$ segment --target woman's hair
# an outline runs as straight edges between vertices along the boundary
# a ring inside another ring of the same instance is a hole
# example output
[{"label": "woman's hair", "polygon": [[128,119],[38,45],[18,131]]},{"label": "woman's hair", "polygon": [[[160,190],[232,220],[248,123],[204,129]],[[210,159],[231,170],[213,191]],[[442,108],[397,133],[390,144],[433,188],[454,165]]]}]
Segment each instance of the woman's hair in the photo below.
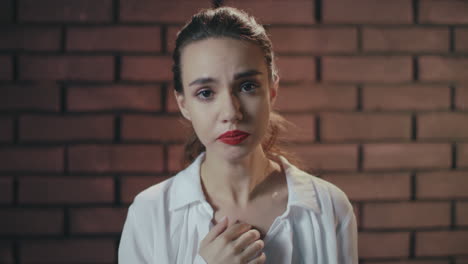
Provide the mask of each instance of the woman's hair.
[{"label": "woman's hair", "polygon": [[[262,25],[256,22],[255,18],[244,11],[231,7],[221,7],[214,9],[203,9],[193,16],[191,20],[178,32],[173,57],[174,64],[172,68],[173,74],[174,87],[177,92],[183,94],[184,92],[182,81],[181,56],[182,49],[190,43],[209,38],[216,38],[225,37],[252,42],[260,47],[264,54],[265,61],[267,65],[270,85],[273,85],[278,79],[278,72],[275,64],[271,41]],[[285,150],[281,145],[287,143],[286,139],[278,136],[287,129],[287,125],[293,125],[273,110],[270,114],[270,119],[266,134],[262,142],[262,147],[266,155],[269,159],[278,160],[275,156],[279,155],[283,156],[296,166],[302,168],[302,161],[294,154]],[[205,151],[205,146],[201,143],[191,125],[187,125],[192,132],[185,145],[183,159],[182,163],[184,167],[191,163],[201,152]]]}]

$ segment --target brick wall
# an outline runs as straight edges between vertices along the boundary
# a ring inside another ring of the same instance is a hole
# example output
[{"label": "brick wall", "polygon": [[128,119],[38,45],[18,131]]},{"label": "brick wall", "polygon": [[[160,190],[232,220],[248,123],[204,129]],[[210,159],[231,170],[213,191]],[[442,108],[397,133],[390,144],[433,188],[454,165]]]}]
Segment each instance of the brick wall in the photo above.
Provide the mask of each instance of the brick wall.
[{"label": "brick wall", "polygon": [[129,204],[140,190],[165,179],[181,168],[178,162],[185,134],[178,122],[178,110],[172,97],[171,54],[176,31],[198,8],[220,4],[236,6],[248,10],[266,25],[274,44],[282,80],[277,107],[287,118],[303,127],[293,147],[307,163],[310,171],[342,188],[353,202],[359,225],[359,250],[361,263],[403,263],[460,264],[468,261],[468,0],[288,0],[227,0],[221,1],[195,0],[0,0],[0,263],[47,262],[116,263],[119,236]]}]

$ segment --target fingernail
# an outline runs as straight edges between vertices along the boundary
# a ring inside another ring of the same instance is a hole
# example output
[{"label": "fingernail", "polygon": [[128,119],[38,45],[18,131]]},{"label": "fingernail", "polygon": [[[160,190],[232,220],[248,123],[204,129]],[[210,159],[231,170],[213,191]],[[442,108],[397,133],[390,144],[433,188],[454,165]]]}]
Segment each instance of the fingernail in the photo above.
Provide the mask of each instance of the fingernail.
[{"label": "fingernail", "polygon": [[220,220],[220,222],[222,222],[226,220],[227,218],[227,216],[223,216]]}]

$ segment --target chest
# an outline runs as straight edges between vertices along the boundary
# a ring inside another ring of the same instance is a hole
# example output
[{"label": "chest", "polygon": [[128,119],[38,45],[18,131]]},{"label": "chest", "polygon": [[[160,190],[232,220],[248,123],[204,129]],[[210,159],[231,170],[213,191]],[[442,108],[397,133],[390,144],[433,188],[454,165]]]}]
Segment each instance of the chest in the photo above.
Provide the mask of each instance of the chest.
[{"label": "chest", "polygon": [[287,193],[276,193],[270,197],[266,197],[253,203],[246,208],[242,208],[226,205],[225,206],[221,205],[216,208],[214,217],[217,223],[224,215],[229,216],[229,225],[237,220],[251,224],[253,228],[258,230],[261,235],[261,239],[263,239],[271,227],[275,219],[286,211],[287,207]]}]

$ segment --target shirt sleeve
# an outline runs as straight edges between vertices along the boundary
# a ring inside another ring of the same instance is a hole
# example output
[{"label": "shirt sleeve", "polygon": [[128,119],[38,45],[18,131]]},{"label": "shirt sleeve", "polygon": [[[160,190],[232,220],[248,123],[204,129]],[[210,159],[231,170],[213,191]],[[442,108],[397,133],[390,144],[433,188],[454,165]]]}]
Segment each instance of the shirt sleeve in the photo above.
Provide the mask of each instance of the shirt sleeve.
[{"label": "shirt sleeve", "polygon": [[151,263],[152,255],[149,241],[147,241],[151,238],[147,234],[151,232],[144,232],[144,225],[139,224],[136,216],[134,211],[135,209],[132,204],[129,208],[126,220],[123,229],[120,241],[118,252],[118,260],[119,264],[136,264]]},{"label": "shirt sleeve", "polygon": [[356,218],[352,209],[351,209],[347,216],[340,225],[337,231],[338,253],[338,263],[347,264],[358,264],[358,252],[357,227]]}]

